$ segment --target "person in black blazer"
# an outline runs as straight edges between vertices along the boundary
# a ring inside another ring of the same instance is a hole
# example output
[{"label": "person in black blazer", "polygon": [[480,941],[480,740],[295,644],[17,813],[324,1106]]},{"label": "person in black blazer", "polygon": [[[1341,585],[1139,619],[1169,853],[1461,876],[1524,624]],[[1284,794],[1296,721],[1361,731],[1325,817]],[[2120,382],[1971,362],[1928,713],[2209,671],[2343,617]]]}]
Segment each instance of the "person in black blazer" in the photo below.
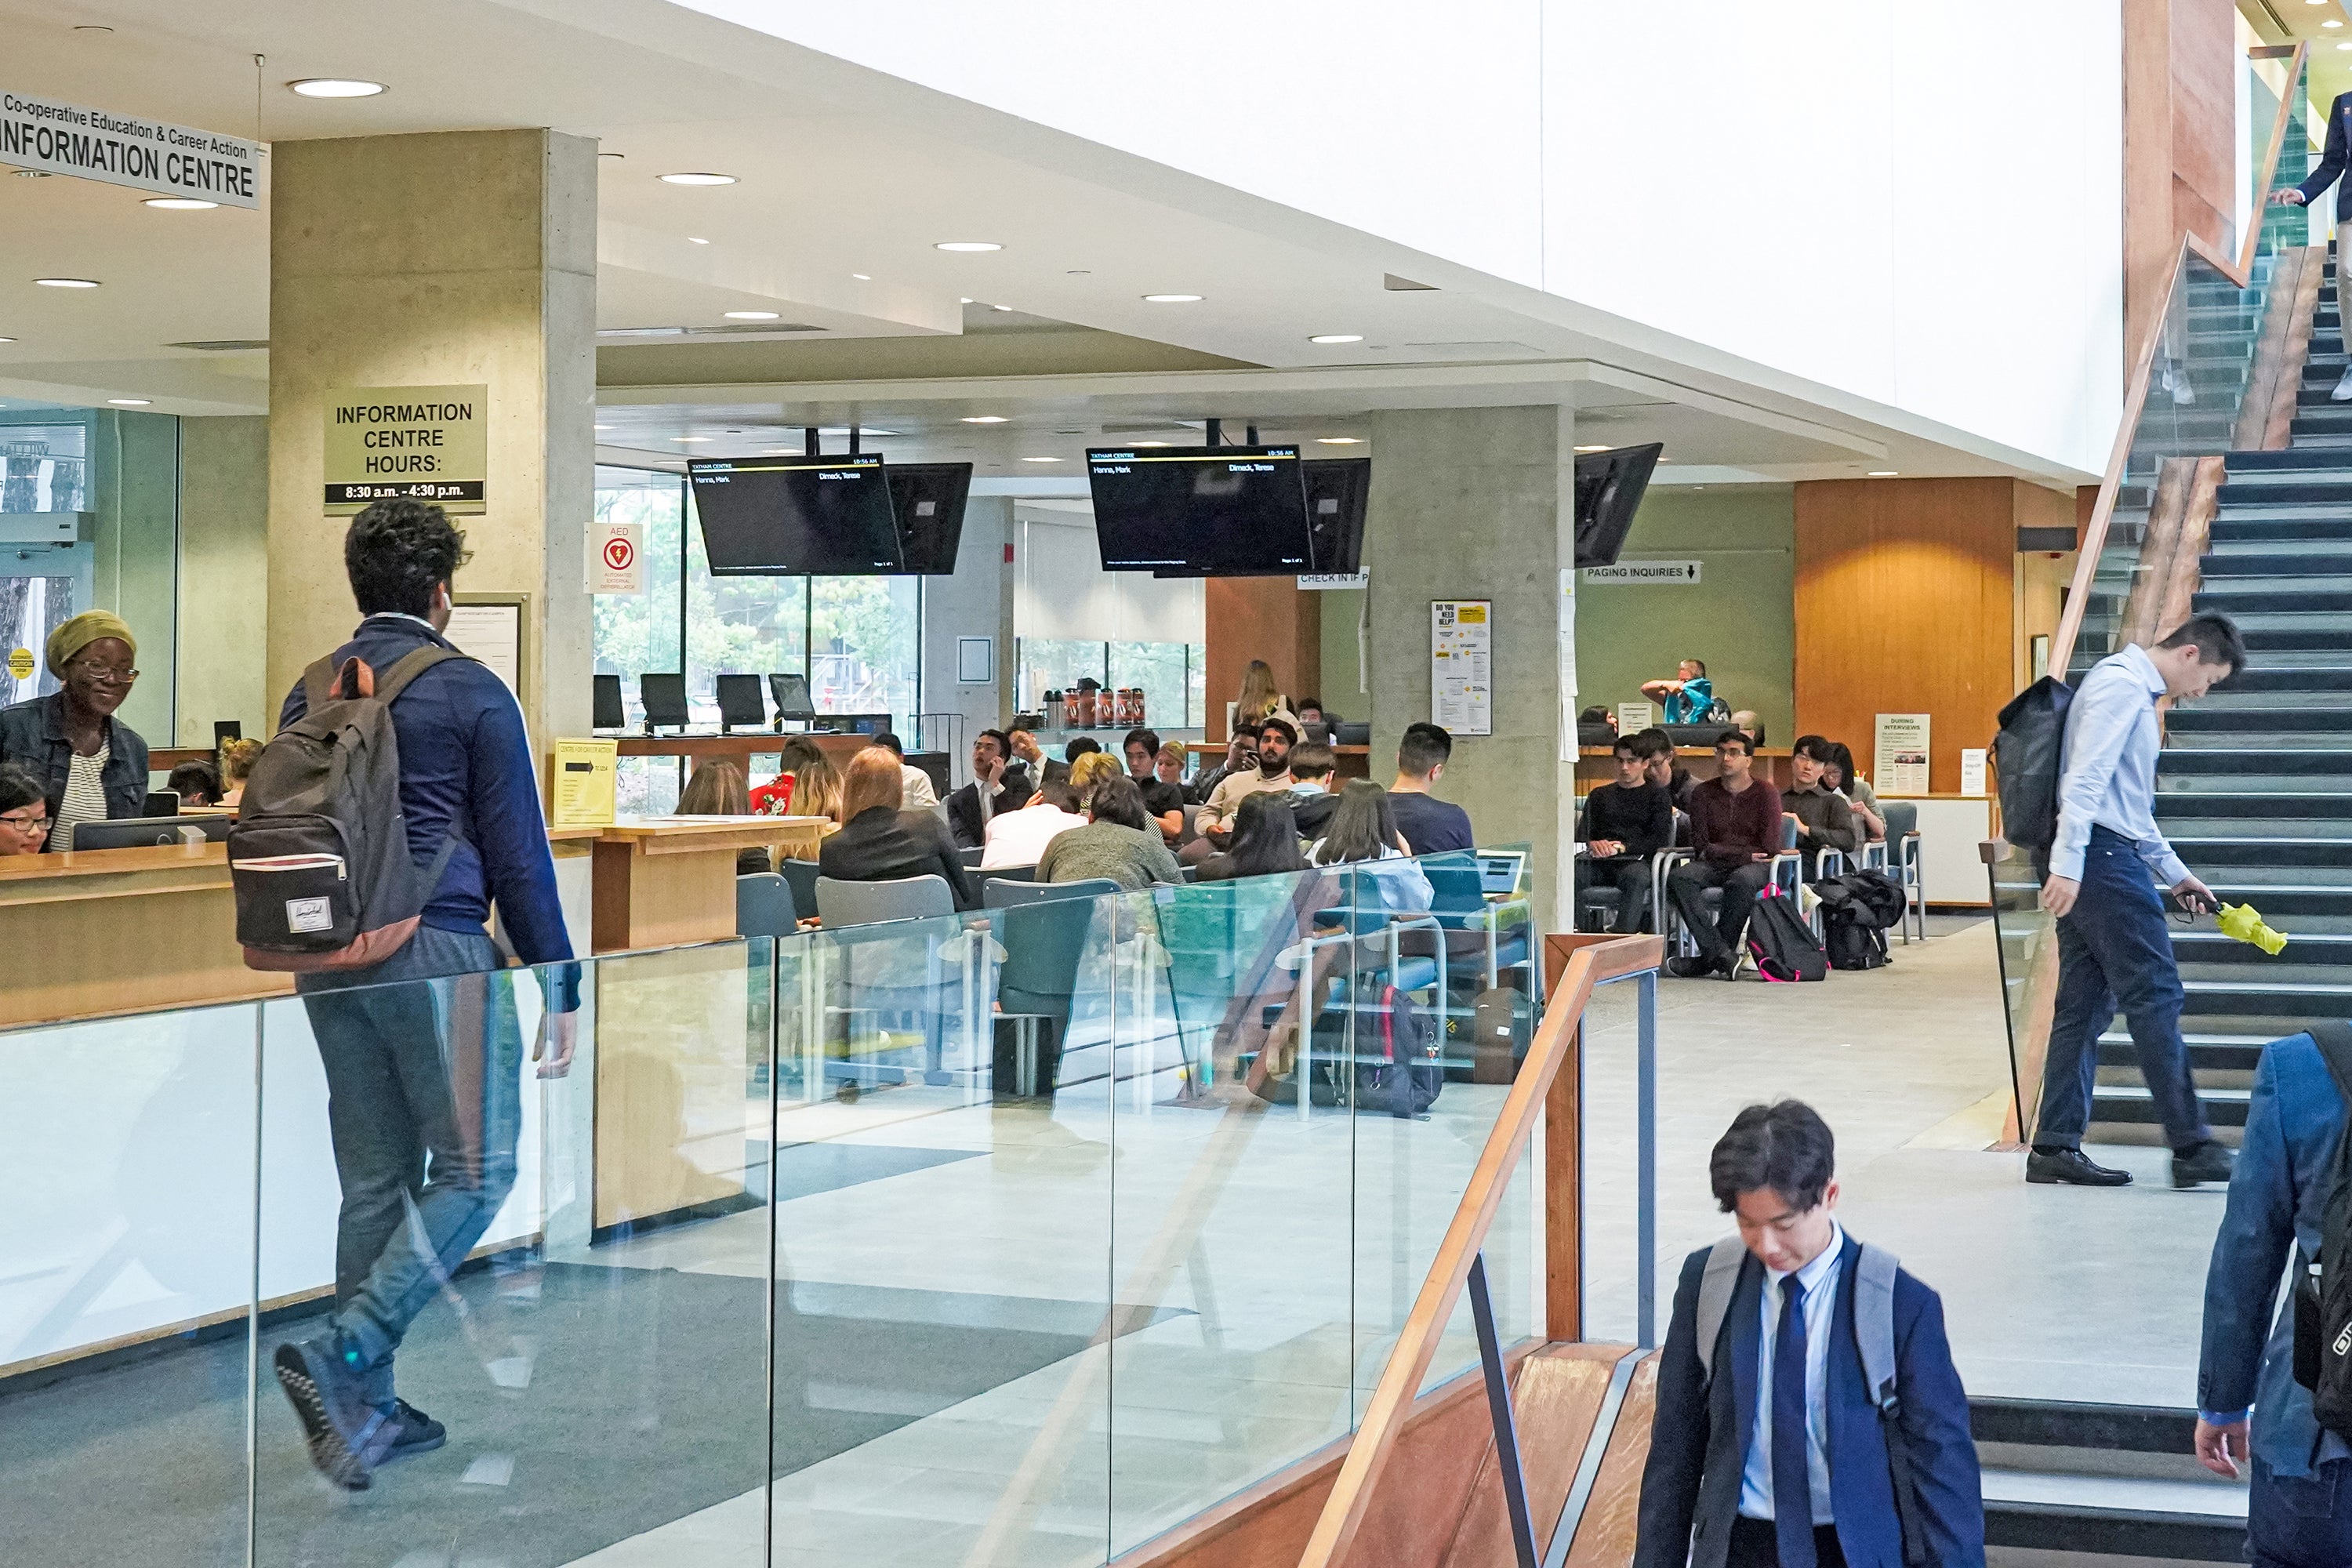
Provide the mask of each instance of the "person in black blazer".
[{"label": "person in black blazer", "polygon": [[946,880],[958,910],[978,908],[979,899],[948,832],[932,811],[902,811],[903,782],[897,755],[881,747],[870,747],[853,757],[844,783],[844,826],[823,842],[819,856],[820,875],[844,881],[879,881],[934,874]]},{"label": "person in black blazer", "polygon": [[[1737,1215],[1743,1256],[1706,1364],[1697,1352],[1699,1303],[1714,1247],[1692,1253],[1682,1272],[1659,1369],[1651,1438],[1641,1490],[1634,1568],[1905,1568],[1904,1533],[1883,1417],[1867,1392],[1856,1332],[1856,1268],[1864,1247],[1838,1226],[1832,1131],[1809,1105],[1787,1100],[1742,1110],[1712,1152],[1709,1179],[1721,1209]],[[1915,1526],[1928,1568],[1984,1568],[1982,1487],[1965,1392],[1952,1362],[1937,1293],[1898,1268],[1893,1274],[1891,1314],[1899,1434],[1913,1481]]]},{"label": "person in black blazer", "polygon": [[1024,807],[1034,795],[1035,786],[1028,767],[1011,759],[1011,742],[1002,731],[982,730],[973,744],[971,759],[973,780],[951,794],[946,802],[954,845],[973,849],[985,846],[987,822],[993,817]]},{"label": "person in black blazer", "polygon": [[[2307,205],[2325,193],[2331,183],[2336,184],[2336,216],[2340,228],[2352,216],[2352,181],[2342,180],[2352,148],[2352,92],[2338,95],[2330,106],[2323,159],[2299,184],[2273,193],[2271,200],[2273,205]],[[2339,258],[2335,285],[2339,320],[2352,321],[2352,316],[2346,315],[2345,269]],[[2336,402],[2352,401],[2352,364],[2347,367],[2330,395]]]}]

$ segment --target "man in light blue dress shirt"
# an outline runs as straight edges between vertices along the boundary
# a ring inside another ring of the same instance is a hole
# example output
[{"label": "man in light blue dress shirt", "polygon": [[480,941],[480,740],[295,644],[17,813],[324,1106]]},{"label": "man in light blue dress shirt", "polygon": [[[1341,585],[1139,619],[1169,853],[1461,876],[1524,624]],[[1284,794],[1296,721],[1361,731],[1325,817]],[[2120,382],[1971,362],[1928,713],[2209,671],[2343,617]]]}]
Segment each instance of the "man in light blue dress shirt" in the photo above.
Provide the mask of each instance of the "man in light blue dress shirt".
[{"label": "man in light blue dress shirt", "polygon": [[2039,1121],[2026,1170],[2029,1183],[2118,1186],[2131,1182],[2130,1173],[2097,1165],[2080,1149],[2090,1114],[2097,1039],[2121,1007],[2172,1157],[2171,1178],[2176,1188],[2230,1179],[2230,1152],[2211,1138],[2189,1068],[2179,1019],[2184,1003],[2159,885],[2192,912],[2215,908],[2212,892],[2182,862],[2154,821],[2153,800],[2161,735],[2158,701],[2195,700],[2244,666],[2244,644],[2234,624],[2221,615],[2192,616],[2151,650],[2133,644],[2100,661],[2084,679],[2067,711],[2057,827],[2041,900],[2056,922],[2061,974],[2045,1060]]}]

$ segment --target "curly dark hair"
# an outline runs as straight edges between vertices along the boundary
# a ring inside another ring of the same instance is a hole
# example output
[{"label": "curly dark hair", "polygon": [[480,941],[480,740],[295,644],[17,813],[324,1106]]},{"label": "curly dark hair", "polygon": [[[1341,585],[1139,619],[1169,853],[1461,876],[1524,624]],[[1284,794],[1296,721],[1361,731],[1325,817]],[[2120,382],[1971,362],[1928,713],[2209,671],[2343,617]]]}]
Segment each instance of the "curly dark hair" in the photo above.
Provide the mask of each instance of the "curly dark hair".
[{"label": "curly dark hair", "polygon": [[452,524],[441,507],[404,499],[373,502],[353,519],[343,543],[347,574],[362,614],[398,613],[423,617],[430,613],[436,585],[453,582],[456,571],[469,559],[464,534]]}]

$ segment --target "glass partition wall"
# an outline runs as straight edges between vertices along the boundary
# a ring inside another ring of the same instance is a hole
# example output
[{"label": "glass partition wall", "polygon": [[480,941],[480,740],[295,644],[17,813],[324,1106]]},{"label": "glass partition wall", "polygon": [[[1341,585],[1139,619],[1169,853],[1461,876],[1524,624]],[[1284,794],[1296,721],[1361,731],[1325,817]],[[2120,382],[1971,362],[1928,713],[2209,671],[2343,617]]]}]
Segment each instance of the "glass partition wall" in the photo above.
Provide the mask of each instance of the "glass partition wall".
[{"label": "glass partition wall", "polygon": [[[1495,985],[1537,990],[1525,911],[1467,855],[1418,863],[1035,900],[1013,883],[971,913],[595,958],[581,963],[575,1053],[541,1037],[560,968],[331,992],[0,1034],[0,1493],[10,1500],[11,1559],[151,1563],[1104,1563],[1350,1431],[1510,1086],[1518,1053],[1468,1044],[1468,1008]],[[1538,1331],[1542,1310],[1535,1188],[1524,1173],[1486,1249],[1506,1342]],[[331,1479],[312,1462],[300,1398],[341,1412],[333,1443],[382,1449]],[[1432,1377],[1475,1365],[1466,1309]],[[1415,913],[1393,916],[1391,880],[1417,880]]]}]

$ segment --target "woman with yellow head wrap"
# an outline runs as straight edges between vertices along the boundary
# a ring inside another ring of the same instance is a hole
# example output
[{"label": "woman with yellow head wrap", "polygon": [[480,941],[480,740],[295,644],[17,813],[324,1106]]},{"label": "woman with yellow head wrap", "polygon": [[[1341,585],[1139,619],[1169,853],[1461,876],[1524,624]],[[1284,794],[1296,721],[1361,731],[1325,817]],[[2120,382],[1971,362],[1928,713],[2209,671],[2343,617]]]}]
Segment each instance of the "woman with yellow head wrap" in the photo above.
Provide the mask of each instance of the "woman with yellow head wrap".
[{"label": "woman with yellow head wrap", "polygon": [[60,687],[46,696],[0,709],[0,761],[26,767],[46,784],[51,823],[47,848],[71,849],[75,826],[80,822],[136,817],[142,812],[148,784],[148,749],[142,738],[113,717],[137,678],[137,640],[126,623],[109,611],[91,610],[64,622],[50,634],[45,647],[47,668]]}]

